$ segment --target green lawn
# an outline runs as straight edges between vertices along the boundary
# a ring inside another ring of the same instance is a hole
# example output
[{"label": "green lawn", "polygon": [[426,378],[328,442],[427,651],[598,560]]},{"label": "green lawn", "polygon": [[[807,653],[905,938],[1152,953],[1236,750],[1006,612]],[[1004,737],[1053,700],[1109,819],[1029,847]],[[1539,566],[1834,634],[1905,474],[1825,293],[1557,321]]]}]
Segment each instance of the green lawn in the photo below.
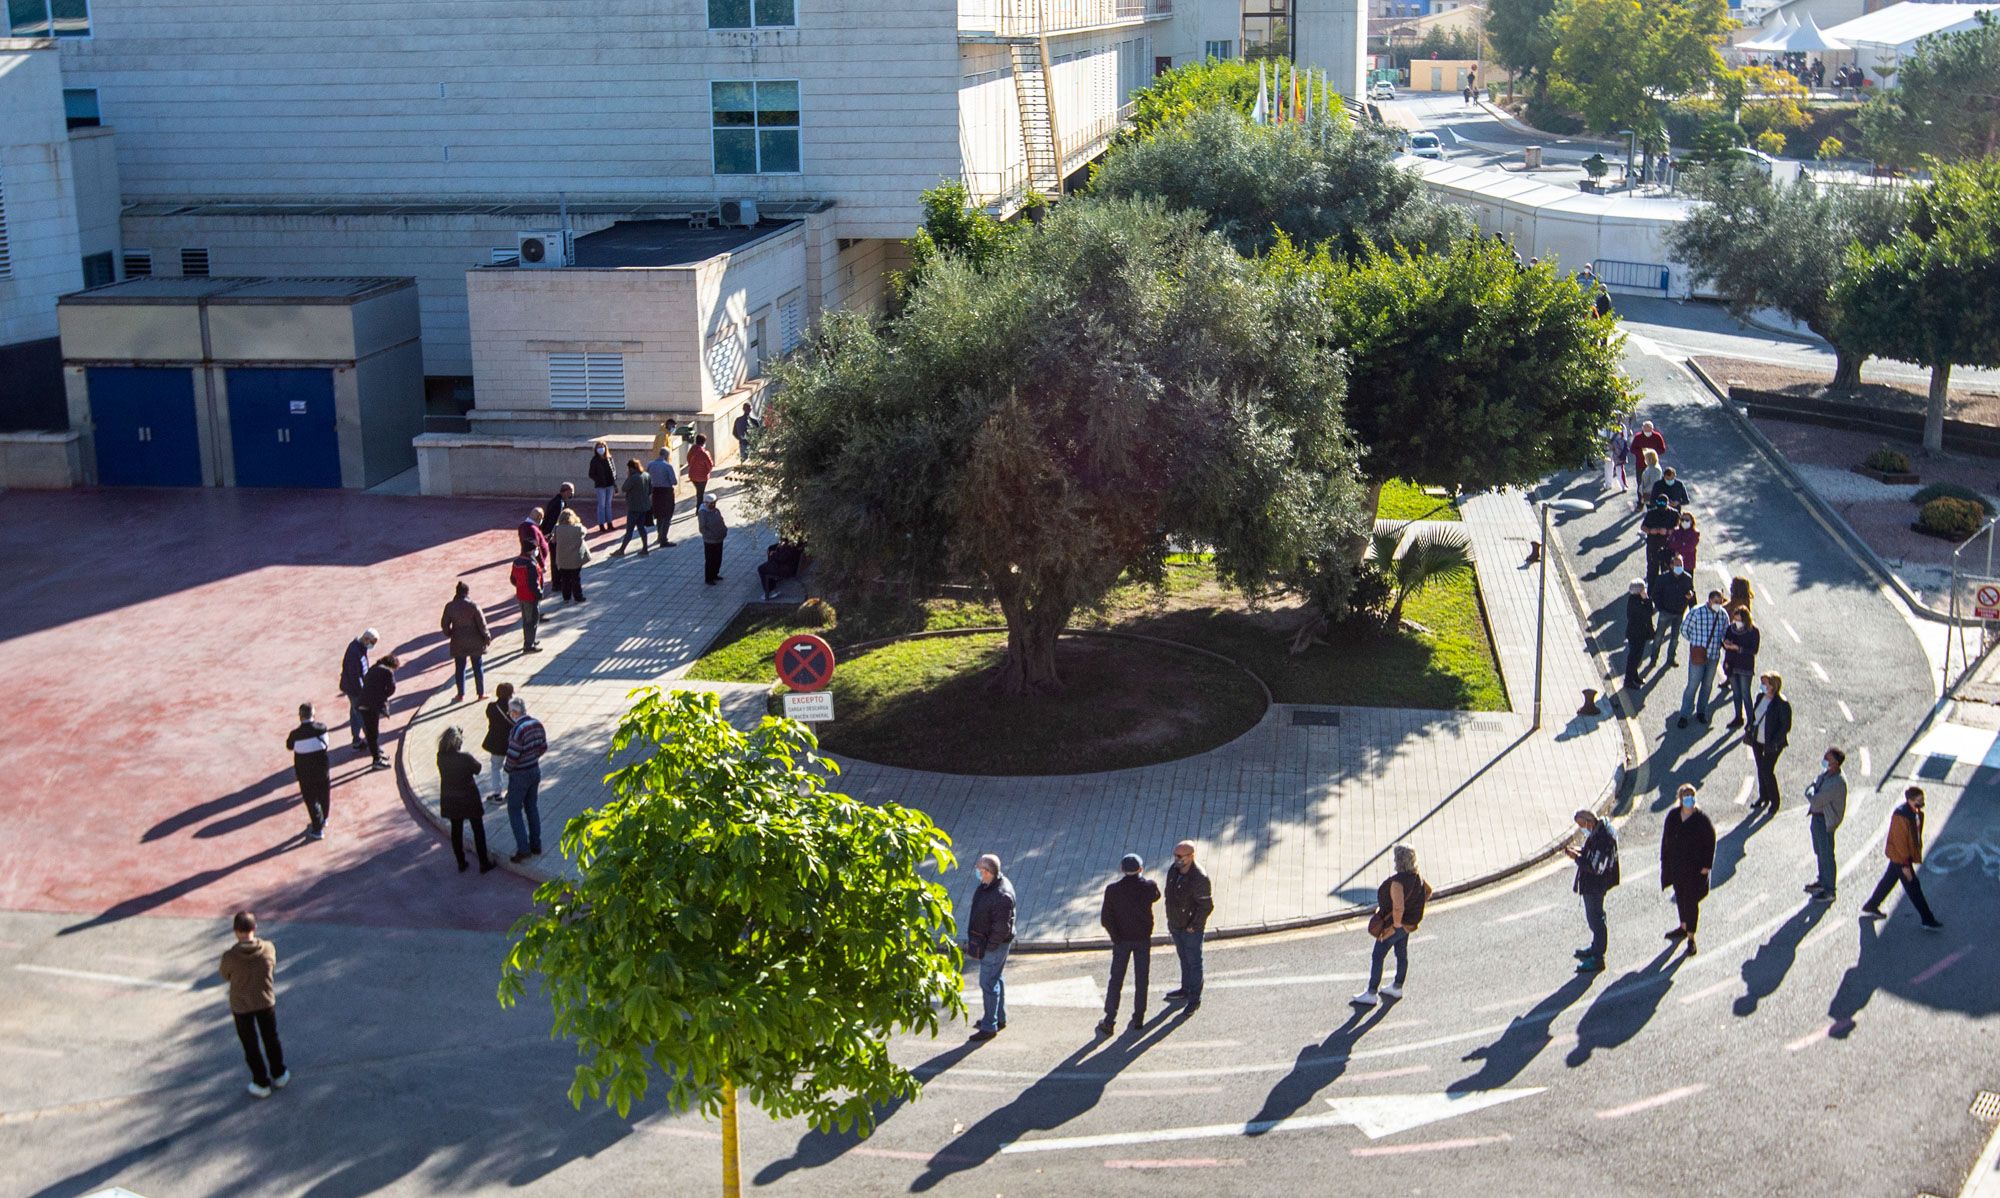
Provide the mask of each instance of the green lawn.
[{"label": "green lawn", "polygon": [[1427,496],[1419,485],[1398,478],[1385,484],[1379,497],[1377,514],[1380,519],[1400,521],[1421,520],[1460,521],[1462,516],[1450,499]]}]

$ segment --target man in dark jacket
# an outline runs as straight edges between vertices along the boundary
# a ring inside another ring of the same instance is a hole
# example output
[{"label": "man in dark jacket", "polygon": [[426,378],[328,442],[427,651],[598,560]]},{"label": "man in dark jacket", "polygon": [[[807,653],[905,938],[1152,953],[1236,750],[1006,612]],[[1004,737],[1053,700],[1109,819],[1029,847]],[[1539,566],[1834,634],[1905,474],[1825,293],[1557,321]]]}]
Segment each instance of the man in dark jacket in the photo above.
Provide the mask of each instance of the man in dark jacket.
[{"label": "man in dark jacket", "polygon": [[1644,656],[1655,631],[1655,605],[1648,595],[1646,583],[1642,580],[1635,580],[1629,585],[1625,611],[1626,656],[1623,682],[1626,687],[1635,690],[1641,686],[1640,659]]},{"label": "man in dark jacket", "polygon": [[1213,910],[1211,883],[1207,875],[1195,864],[1195,847],[1192,841],[1181,841],[1174,849],[1174,864],[1167,870],[1164,889],[1165,915],[1180,964],[1180,985],[1164,997],[1167,1002],[1185,1001],[1185,1011],[1191,1013],[1200,1008],[1203,983],[1203,938],[1206,924]]},{"label": "man in dark jacket", "polygon": [[1647,580],[1650,585],[1667,570],[1671,559],[1669,536],[1677,526],[1678,516],[1665,495],[1656,494],[1650,500],[1640,525],[1644,538],[1647,567]]},{"label": "man in dark jacket", "polygon": [[369,628],[351,641],[344,654],[339,683],[339,690],[349,703],[349,724],[352,749],[359,750],[364,747],[363,723],[361,711],[361,693],[363,680],[369,669],[369,653],[379,640],[376,630]]},{"label": "man in dark jacket", "polygon": [[539,526],[544,538],[544,544],[553,538],[555,527],[560,523],[563,513],[570,507],[574,494],[573,483],[565,482],[560,485],[557,493],[542,510],[543,514]]},{"label": "man in dark jacket", "polygon": [[477,698],[483,700],[486,695],[483,678],[483,656],[490,645],[491,636],[482,612],[478,605],[469,599],[469,585],[461,580],[456,585],[454,599],[446,605],[441,615],[440,628],[446,637],[449,651],[454,661],[457,703],[465,700],[465,672],[469,661],[473,673]]},{"label": "man in dark jacket", "polygon": [[1905,802],[1897,807],[1892,815],[1885,853],[1889,863],[1875,889],[1861,910],[1863,917],[1871,919],[1886,918],[1880,906],[1899,882],[1914,905],[1926,930],[1937,931],[1944,927],[1929,908],[1916,871],[1923,858],[1923,842],[1925,793],[1920,787],[1910,786],[1905,790]]},{"label": "man in dark jacket", "polygon": [[1657,639],[1652,646],[1648,666],[1657,663],[1658,649],[1664,645],[1669,651],[1668,668],[1678,666],[1678,647],[1685,617],[1696,601],[1696,585],[1693,577],[1677,557],[1669,557],[1667,570],[1649,582],[1658,618]]},{"label": "man in dark jacket", "polygon": [[1582,898],[1587,924],[1592,934],[1591,946],[1576,951],[1578,973],[1602,972],[1608,943],[1608,930],[1604,907],[1605,895],[1619,884],[1618,843],[1610,826],[1588,810],[1578,810],[1572,818],[1586,835],[1581,847],[1564,844],[1564,852],[1578,863],[1573,887]]},{"label": "man in dark jacket", "polygon": [[1663,466],[1663,478],[1654,485],[1652,499],[1664,497],[1677,514],[1688,505],[1688,495],[1686,484],[1678,478],[1675,466]]},{"label": "man in dark jacket", "polygon": [[371,666],[363,681],[361,700],[364,738],[375,769],[389,768],[390,763],[381,750],[379,729],[381,718],[387,713],[391,697],[395,690],[394,671],[400,664],[399,657],[390,653]]},{"label": "man in dark jacket", "polygon": [[977,860],[977,871],[981,881],[973,897],[966,946],[967,955],[979,962],[979,984],[982,1000],[982,1015],[971,1038],[980,1041],[992,1039],[1007,1025],[1002,973],[1015,933],[1016,897],[1011,881],[1004,876],[1000,857],[986,853]]},{"label": "man in dark jacket", "polygon": [[309,819],[307,837],[314,840],[322,839],[330,797],[330,772],[328,730],[325,724],[315,719],[313,706],[309,703],[299,706],[300,724],[287,735],[286,746],[293,752],[295,776]]},{"label": "man in dark jacket", "polygon": [[252,912],[238,911],[232,919],[236,943],[222,955],[217,972],[227,982],[229,1007],[252,1078],[247,1088],[252,1096],[263,1100],[289,1083],[292,1075],[285,1065],[275,1017],[275,947],[256,936],[257,920]]},{"label": "man in dark jacket", "polygon": [[725,540],[729,530],[713,496],[705,496],[697,503],[698,525],[703,543],[704,555],[704,583],[713,585],[721,580],[720,570]]},{"label": "man in dark jacket", "polygon": [[1148,993],[1150,939],[1154,929],[1153,905],[1161,900],[1160,886],[1142,876],[1143,862],[1137,854],[1126,854],[1121,861],[1121,877],[1105,889],[1100,920],[1112,943],[1112,962],[1105,1004],[1105,1019],[1096,1027],[1100,1035],[1110,1035],[1116,1030],[1115,1019],[1129,961],[1134,964],[1134,1013],[1127,1031],[1136,1031],[1144,1025]]}]

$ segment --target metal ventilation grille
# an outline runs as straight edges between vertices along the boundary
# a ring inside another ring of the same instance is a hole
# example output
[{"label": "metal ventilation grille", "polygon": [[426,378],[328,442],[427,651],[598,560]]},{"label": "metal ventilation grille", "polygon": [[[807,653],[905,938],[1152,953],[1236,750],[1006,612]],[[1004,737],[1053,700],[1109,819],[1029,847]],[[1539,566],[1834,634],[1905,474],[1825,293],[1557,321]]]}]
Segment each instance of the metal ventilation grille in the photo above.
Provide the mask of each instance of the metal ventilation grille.
[{"label": "metal ventilation grille", "polygon": [[209,249],[205,248],[184,248],[180,251],[181,271],[182,276],[204,277],[210,275]]},{"label": "metal ventilation grille", "polygon": [[1982,1090],[1977,1093],[1970,1107],[1970,1114],[1979,1120],[1991,1122],[2000,1121],[2000,1092]]},{"label": "metal ventilation grille", "polygon": [[0,278],[11,278],[11,257],[7,233],[4,185],[4,180],[0,180]]}]

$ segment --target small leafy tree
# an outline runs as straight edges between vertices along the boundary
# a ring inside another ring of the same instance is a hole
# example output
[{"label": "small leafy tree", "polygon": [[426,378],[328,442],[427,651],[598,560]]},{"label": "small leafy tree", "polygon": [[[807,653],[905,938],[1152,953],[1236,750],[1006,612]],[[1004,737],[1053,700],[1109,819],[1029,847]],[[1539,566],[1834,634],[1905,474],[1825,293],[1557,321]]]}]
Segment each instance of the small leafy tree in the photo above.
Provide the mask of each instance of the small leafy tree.
[{"label": "small leafy tree", "polygon": [[1422,592],[1433,585],[1455,581],[1472,574],[1474,560],[1469,540],[1464,534],[1453,529],[1427,529],[1412,535],[1406,548],[1398,555],[1404,536],[1403,526],[1377,529],[1370,539],[1370,558],[1390,584],[1391,596],[1384,620],[1384,630],[1393,633],[1400,627],[1402,611],[1408,598]]},{"label": "small leafy tree", "polygon": [[924,215],[923,224],[909,243],[912,259],[910,270],[897,274],[892,281],[898,294],[904,293],[947,256],[959,256],[980,267],[996,259],[1016,229],[974,206],[969,191],[962,181],[945,181],[921,194],[920,200]]},{"label": "small leafy tree", "polygon": [[1846,156],[1847,148],[1841,139],[1835,136],[1828,136],[1821,141],[1816,151],[1816,158],[1823,162],[1833,162],[1841,160]]},{"label": "small leafy tree", "polygon": [[[1253,111],[1259,87],[1259,63],[1247,59],[1213,60],[1187,64],[1157,75],[1145,86],[1131,93],[1134,110],[1131,124],[1121,136],[1122,141],[1140,141],[1159,130],[1201,112],[1218,109],[1249,115]],[[1279,58],[1264,63],[1265,79],[1274,65],[1282,75],[1291,67],[1290,61]]]},{"label": "small leafy tree", "polygon": [[1489,0],[1485,30],[1496,60],[1524,82],[1531,82],[1536,95],[1546,94],[1557,42],[1555,0]]},{"label": "small leafy tree", "polygon": [[816,1126],[871,1129],[875,1104],[918,1096],[920,1082],[888,1055],[889,1037],[904,1031],[935,1034],[943,1012],[964,1013],[949,896],[933,875],[952,866],[948,838],[922,813],[890,804],[873,806],[827,790],[813,735],[798,723],[768,717],[747,734],[729,725],[713,694],[642,689],[613,736],[612,758],[636,748],[636,757],[610,774],[611,800],[568,821],[561,846],[579,874],[542,883],[503,963],[499,1001],[512,1007],[535,977],[554,1008],[554,1034],[574,1041],[582,1058],[568,1093],[573,1104],[602,1099],[622,1115],[647,1095],[655,1068],[666,1079],[669,1106],[722,1116],[724,1193],[739,1193],[735,1102],[739,1093],[776,1118],[804,1116]]},{"label": "small leafy tree", "polygon": [[1772,156],[1783,155],[1788,140],[1784,134],[1773,129],[1768,129],[1756,135],[1755,143],[1758,150]]},{"label": "small leafy tree", "polygon": [[1727,72],[1724,77],[1732,82],[1731,91],[1741,87],[1741,93],[1731,105],[1743,129],[1754,137],[1770,130],[1788,134],[1804,128],[1810,123],[1804,107],[1811,97],[1807,90],[1791,73],[1760,65]]},{"label": "small leafy tree", "polygon": [[1630,127],[1644,143],[1656,140],[1662,128],[1661,99],[1701,93],[1723,72],[1718,45],[1731,25],[1726,0],[1569,0],[1558,10],[1553,66],[1589,127],[1604,133]]},{"label": "small leafy tree", "polygon": [[1920,39],[1913,55],[1898,65],[1876,71],[1885,79],[1900,71],[1899,87],[1881,90],[1861,111],[1860,122],[1866,147],[1875,157],[1904,166],[1916,166],[1926,155],[1953,161],[2000,155],[2000,45],[2000,19],[1988,12],[1979,14],[1975,28]]}]

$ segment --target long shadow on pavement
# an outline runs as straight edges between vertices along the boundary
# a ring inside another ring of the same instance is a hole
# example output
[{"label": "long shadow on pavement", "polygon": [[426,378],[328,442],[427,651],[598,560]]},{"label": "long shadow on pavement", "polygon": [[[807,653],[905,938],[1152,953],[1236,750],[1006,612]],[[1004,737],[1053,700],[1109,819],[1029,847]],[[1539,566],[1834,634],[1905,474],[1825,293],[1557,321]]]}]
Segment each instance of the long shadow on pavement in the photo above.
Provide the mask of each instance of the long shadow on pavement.
[{"label": "long shadow on pavement", "polygon": [[1824,919],[1831,904],[1810,900],[1790,916],[1739,969],[1747,990],[1734,1001],[1733,1013],[1743,1018],[1754,1013],[1763,999],[1775,993],[1794,964],[1800,942]]},{"label": "long shadow on pavement", "polygon": [[1580,1019],[1576,1030],[1577,1042],[1565,1059],[1571,1069],[1586,1064],[1597,1049],[1612,1049],[1629,1041],[1652,1019],[1672,984],[1675,973],[1687,957],[1677,954],[1677,946],[1668,945],[1642,968],[1627,973],[1601,993]]},{"label": "long shadow on pavement", "polygon": [[[799,1169],[819,1168],[833,1162],[865,1141],[857,1129],[841,1130],[837,1129],[813,1129],[801,1138],[790,1156],[772,1161],[755,1175],[753,1183],[760,1186],[773,1184]],[[977,1050],[980,1044],[969,1040],[933,1056],[911,1070],[924,1082],[945,1072]],[[874,1109],[877,1129],[905,1105],[905,1100],[898,1098]]]},{"label": "long shadow on pavement", "polygon": [[1262,1135],[1274,1124],[1296,1113],[1310,1103],[1318,1093],[1345,1074],[1351,1053],[1361,1037],[1382,1021],[1395,1003],[1390,1001],[1365,1010],[1356,1009],[1342,1026],[1332,1031],[1324,1041],[1301,1049],[1290,1072],[1275,1084],[1250,1122],[1254,1125],[1251,1135]]},{"label": "long shadow on pavement", "polygon": [[1747,812],[1728,831],[1718,838],[1715,857],[1710,876],[1710,890],[1715,890],[1732,878],[1737,866],[1746,854],[1750,838],[1770,824],[1774,818],[1766,809]]},{"label": "long shadow on pavement", "polygon": [[1462,1060],[1483,1062],[1478,1070],[1446,1087],[1449,1093],[1492,1090],[1503,1087],[1520,1075],[1553,1040],[1548,1031],[1548,1025],[1589,991],[1599,974],[1577,974],[1539,1002],[1528,1012],[1515,1018],[1497,1040],[1467,1054]]}]

